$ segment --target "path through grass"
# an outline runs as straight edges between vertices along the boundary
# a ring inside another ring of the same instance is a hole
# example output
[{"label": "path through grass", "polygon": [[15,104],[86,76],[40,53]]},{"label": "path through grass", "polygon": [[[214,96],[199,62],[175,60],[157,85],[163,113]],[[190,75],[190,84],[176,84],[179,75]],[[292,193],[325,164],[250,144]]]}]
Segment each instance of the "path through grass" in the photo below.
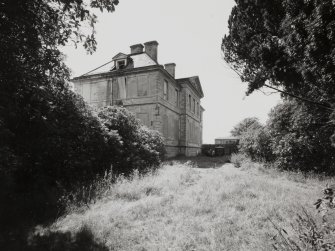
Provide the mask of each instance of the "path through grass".
[{"label": "path through grass", "polygon": [[166,165],[154,175],[149,175],[143,178],[135,177],[131,181],[124,179],[115,184],[107,196],[83,212],[71,214],[53,224],[50,230],[60,232],[70,232],[74,234],[84,228],[91,230],[97,242],[104,244],[111,250],[214,250],[271,250],[271,239],[276,233],[268,219],[269,218],[282,226],[288,226],[302,206],[314,213],[313,203],[318,197],[324,183],[314,179],[305,179],[299,176],[290,176],[272,171],[265,172],[256,168],[236,169],[230,164],[225,164],[220,167],[207,169],[195,168],[188,164],[172,163]]}]

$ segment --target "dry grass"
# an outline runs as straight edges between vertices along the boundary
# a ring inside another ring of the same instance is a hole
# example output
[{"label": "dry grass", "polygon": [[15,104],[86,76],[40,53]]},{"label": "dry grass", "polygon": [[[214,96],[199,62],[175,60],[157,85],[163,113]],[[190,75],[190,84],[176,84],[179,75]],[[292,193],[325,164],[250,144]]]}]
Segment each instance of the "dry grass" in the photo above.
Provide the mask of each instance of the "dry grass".
[{"label": "dry grass", "polygon": [[319,197],[319,192],[327,181],[322,181],[312,178],[296,177],[274,171],[264,171],[261,165],[248,165],[238,169],[229,164],[222,165],[221,167],[204,169],[196,168],[188,163],[179,163],[175,162],[166,164],[155,174],[149,175],[141,178],[135,175],[132,180],[120,179],[111,189],[107,196],[83,212],[72,213],[54,223],[48,230],[59,232],[70,232],[74,234],[84,228],[88,228],[93,234],[97,242],[102,243],[111,250],[230,250],[271,250],[271,239],[276,233],[268,218],[282,226],[288,226],[302,206],[314,214],[313,202]]}]

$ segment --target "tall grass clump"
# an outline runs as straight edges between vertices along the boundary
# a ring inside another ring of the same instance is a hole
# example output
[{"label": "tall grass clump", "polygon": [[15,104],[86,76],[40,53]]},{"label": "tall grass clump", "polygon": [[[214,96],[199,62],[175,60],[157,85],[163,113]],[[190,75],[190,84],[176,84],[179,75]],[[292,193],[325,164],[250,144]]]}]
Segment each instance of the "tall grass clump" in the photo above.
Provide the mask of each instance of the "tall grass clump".
[{"label": "tall grass clump", "polygon": [[237,168],[239,168],[243,165],[242,164],[250,160],[247,155],[240,153],[233,153],[231,156],[230,160],[233,165]]},{"label": "tall grass clump", "polygon": [[295,221],[291,223],[291,231],[289,232],[274,223],[269,219],[277,231],[277,234],[274,239],[273,249],[283,251],[289,250],[296,251],[308,250],[325,251],[335,250],[335,189],[334,191],[335,186],[331,187],[327,186],[323,191],[323,197],[319,199],[314,204],[318,212],[317,217],[315,217],[303,208],[301,213],[297,214]]},{"label": "tall grass clump", "polygon": [[[77,236],[83,228],[92,234],[91,241],[110,250],[122,250],[126,251],[139,250],[244,250],[267,251],[272,249],[274,243],[273,236],[278,233],[268,219],[281,226],[291,235],[289,226],[295,217],[298,209],[304,207],[308,213],[314,212],[309,198],[318,198],[318,191],[326,181],[320,181],[312,177],[297,179],[291,179],[288,172],[280,172],[274,169],[260,169],[258,164],[250,161],[249,164],[242,163],[241,168],[236,168],[229,164],[214,167],[209,164],[214,158],[202,158],[198,160],[208,163],[208,168],[196,168],[195,161],[183,163],[171,161],[151,173],[143,174],[136,171],[127,176],[120,176],[116,181],[108,182],[108,178],[102,178],[97,181],[108,186],[98,186],[105,187],[96,193],[97,197],[78,206],[69,204],[69,212],[49,226],[35,229],[36,241],[32,241],[36,246],[46,240],[56,243],[52,238],[57,237],[77,243]],[[74,239],[69,239],[68,234]]]}]

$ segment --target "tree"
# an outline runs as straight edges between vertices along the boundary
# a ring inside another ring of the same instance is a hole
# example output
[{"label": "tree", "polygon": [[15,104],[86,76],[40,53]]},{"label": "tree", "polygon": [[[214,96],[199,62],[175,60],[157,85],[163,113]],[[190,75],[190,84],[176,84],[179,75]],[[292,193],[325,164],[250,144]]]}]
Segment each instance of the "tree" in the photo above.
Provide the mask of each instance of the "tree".
[{"label": "tree", "polygon": [[[247,95],[265,86],[279,91],[286,100],[295,99],[294,106],[290,100],[285,106],[293,107],[297,110],[285,109],[281,110],[279,117],[272,114],[271,131],[280,133],[280,137],[275,138],[275,155],[280,159],[278,163],[286,168],[306,170],[325,170],[330,171],[333,167],[329,163],[334,160],[331,151],[329,138],[335,141],[334,129],[335,81],[335,63],[334,59],[335,51],[335,2],[331,0],[283,0],[246,1],[236,0],[236,4],[231,13],[229,20],[229,34],[223,38],[222,45],[225,60],[240,76],[242,81],[248,82]],[[318,163],[312,160],[316,155],[319,159]],[[296,128],[290,123],[295,123]],[[275,137],[272,133],[270,137]]]},{"label": "tree", "polygon": [[284,91],[285,95],[290,94],[315,102],[329,109],[334,104],[335,98],[335,63],[333,59],[335,54],[335,3],[331,0],[313,0],[309,1],[301,0],[278,0],[250,1],[236,0],[236,5],[233,9],[229,21],[229,34],[223,38],[222,49],[224,53],[224,58],[241,77],[242,81],[248,82],[248,94],[264,86],[280,87]]},{"label": "tree", "polygon": [[276,158],[275,165],[281,169],[306,171],[323,172],[330,174],[334,174],[335,168],[334,161],[335,157],[334,150],[331,145],[330,138],[335,129],[334,124],[328,123],[328,116],[325,116],[322,108],[309,105],[292,100],[288,100],[276,106],[269,115],[269,119],[266,126],[271,136],[271,148]]},{"label": "tree", "polygon": [[[94,25],[97,17],[92,13],[92,9],[96,8],[110,12],[114,10],[117,0],[93,0],[86,2],[79,0],[33,0],[29,1],[9,0],[2,0],[0,4],[0,53],[1,57],[0,80],[0,199],[0,223],[1,227],[0,250],[16,250],[15,246],[25,241],[23,233],[33,224],[42,223],[58,214],[57,199],[63,191],[67,191],[80,183],[88,180],[110,167],[110,159],[107,153],[108,145],[116,139],[113,135],[107,133],[101,125],[99,120],[80,98],[68,89],[69,69],[63,64],[63,57],[58,47],[71,42],[77,45],[81,42],[90,54],[96,49]],[[2,247],[10,239],[14,246]],[[92,28],[87,33],[83,32],[82,26]]]},{"label": "tree", "polygon": [[263,127],[262,126],[260,123],[258,118],[254,117],[249,117],[251,118],[246,118],[244,119],[235,126],[234,127],[231,131],[231,135],[235,137],[239,137],[243,135],[243,133],[247,132],[247,131],[259,128]]},{"label": "tree", "polygon": [[254,117],[249,117],[251,118],[246,118],[240,122],[235,126],[231,132],[232,135],[240,139],[239,144],[239,152],[247,156],[253,160],[260,161],[271,161],[273,156],[272,151],[270,147],[270,136],[265,126],[260,123],[258,118]]},{"label": "tree", "polygon": [[239,145],[239,152],[247,156],[253,160],[256,161],[271,162],[274,157],[271,146],[271,138],[268,131],[266,127],[262,126],[255,128],[249,128],[246,132],[241,135]]}]

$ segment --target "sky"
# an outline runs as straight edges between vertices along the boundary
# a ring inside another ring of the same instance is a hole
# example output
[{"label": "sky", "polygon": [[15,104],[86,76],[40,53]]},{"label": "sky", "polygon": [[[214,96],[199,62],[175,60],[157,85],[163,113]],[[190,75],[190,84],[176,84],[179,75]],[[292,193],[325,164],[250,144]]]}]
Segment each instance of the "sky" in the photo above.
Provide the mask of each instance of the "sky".
[{"label": "sky", "polygon": [[228,19],[232,8],[235,4],[234,0],[209,0],[205,1],[193,0],[121,0],[113,13],[99,13],[96,27],[97,51],[92,55],[87,54],[82,47],[75,48],[72,44],[61,49],[66,56],[66,62],[72,71],[72,77],[79,76],[109,61],[119,52],[130,53],[130,45],[156,40],[158,44],[158,60],[159,64],[176,63],[176,78],[188,77],[197,75],[200,79],[205,97],[200,101],[205,110],[203,117],[203,143],[213,144],[215,138],[230,136],[231,129],[242,120],[247,117],[258,117],[262,123],[266,122],[268,113],[280,100],[279,95],[265,89],[246,96],[247,83],[242,83],[236,73],[230,69],[223,59],[221,52],[221,42],[224,35],[228,33]]}]

